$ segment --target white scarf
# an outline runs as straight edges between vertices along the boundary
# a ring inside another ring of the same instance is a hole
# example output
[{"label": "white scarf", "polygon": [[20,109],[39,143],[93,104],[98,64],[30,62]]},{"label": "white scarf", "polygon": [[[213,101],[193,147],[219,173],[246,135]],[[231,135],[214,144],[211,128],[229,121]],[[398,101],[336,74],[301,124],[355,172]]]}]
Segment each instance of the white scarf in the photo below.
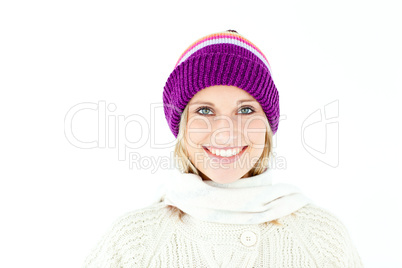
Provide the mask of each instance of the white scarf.
[{"label": "white scarf", "polygon": [[200,220],[217,223],[236,224],[257,224],[277,219],[290,214],[301,208],[312,201],[300,192],[298,187],[288,184],[272,184],[272,171],[268,169],[262,173],[251,177],[243,178],[231,183],[224,184],[220,184],[213,181],[204,180],[198,175],[190,173],[182,173],[175,167],[172,175],[167,178],[165,186],[165,195],[161,198],[166,205],[172,205],[177,207],[186,213]]}]

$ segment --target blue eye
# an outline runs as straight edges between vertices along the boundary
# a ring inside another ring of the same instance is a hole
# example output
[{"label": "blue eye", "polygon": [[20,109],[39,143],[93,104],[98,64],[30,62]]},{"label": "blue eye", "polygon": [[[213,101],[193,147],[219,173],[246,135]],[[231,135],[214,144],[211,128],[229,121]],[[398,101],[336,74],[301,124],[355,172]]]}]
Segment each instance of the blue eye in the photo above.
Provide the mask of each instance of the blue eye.
[{"label": "blue eye", "polygon": [[[198,114],[200,111],[205,111],[205,110],[209,111],[211,110],[207,107],[200,107],[197,111]],[[200,113],[203,115],[209,115],[206,113]]]},{"label": "blue eye", "polygon": [[247,113],[247,112],[244,114],[249,114],[255,111],[251,108],[249,107],[244,107],[239,110],[247,110],[247,109],[251,111]]}]

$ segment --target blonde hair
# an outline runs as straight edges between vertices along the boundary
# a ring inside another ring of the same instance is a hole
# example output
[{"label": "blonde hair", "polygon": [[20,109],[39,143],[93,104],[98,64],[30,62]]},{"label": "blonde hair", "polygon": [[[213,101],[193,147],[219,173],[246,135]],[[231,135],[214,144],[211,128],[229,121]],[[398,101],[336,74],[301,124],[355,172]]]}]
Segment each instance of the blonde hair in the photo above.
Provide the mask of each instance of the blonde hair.
[{"label": "blonde hair", "polygon": [[[182,173],[191,173],[199,175],[198,169],[193,165],[189,158],[185,143],[186,141],[185,130],[186,132],[188,117],[188,104],[182,113],[180,122],[179,126],[179,130],[175,147],[174,152],[175,161]],[[247,174],[249,177],[260,174],[268,168],[268,164],[269,158],[272,154],[272,131],[268,123],[267,128],[265,139],[265,144],[264,149],[260,158],[250,170]],[[185,213],[177,207],[170,205],[166,206],[171,213],[171,214],[177,216],[181,220]],[[277,219],[265,223],[266,226],[270,223],[277,225],[281,225]]]}]

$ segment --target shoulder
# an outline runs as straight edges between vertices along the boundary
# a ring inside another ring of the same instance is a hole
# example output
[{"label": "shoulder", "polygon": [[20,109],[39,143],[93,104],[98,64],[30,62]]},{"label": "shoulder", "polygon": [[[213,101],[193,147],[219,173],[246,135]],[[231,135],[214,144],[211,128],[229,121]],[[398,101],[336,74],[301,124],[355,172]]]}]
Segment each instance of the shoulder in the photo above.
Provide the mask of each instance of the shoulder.
[{"label": "shoulder", "polygon": [[[127,237],[128,234],[137,236],[146,235],[146,233],[151,231],[153,227],[157,227],[161,222],[164,218],[166,210],[164,210],[165,206],[162,202],[158,202],[143,208],[142,208],[128,212],[122,215],[114,221],[109,231],[109,233],[113,235],[116,240],[122,236]],[[118,240],[121,241],[121,239]]]},{"label": "shoulder", "polygon": [[301,241],[320,267],[363,267],[360,257],[355,247],[347,229],[343,222],[333,213],[326,209],[315,204],[310,203],[288,216],[283,218],[283,222],[290,227],[294,234]]},{"label": "shoulder", "polygon": [[[129,263],[140,263],[141,259],[150,237],[155,229],[158,228],[165,217],[166,210],[164,209],[165,205],[160,201],[149,206],[126,213],[122,215],[113,222],[110,227],[92,250],[85,260],[84,267],[113,267]],[[126,253],[130,250],[130,254]],[[130,260],[126,260],[129,256]]]},{"label": "shoulder", "polygon": [[293,213],[293,220],[295,220],[302,224],[309,224],[307,225],[316,224],[317,226],[321,226],[321,228],[329,228],[335,231],[345,231],[346,229],[344,225],[341,221],[335,214],[324,208],[313,203],[310,203],[301,208]]},{"label": "shoulder", "polygon": [[146,207],[131,211],[124,214],[119,217],[113,224],[113,226],[119,229],[131,229],[132,227],[141,228],[159,223],[158,222],[163,219],[163,217],[166,212],[164,209],[166,205],[162,202],[157,202],[153,204]]},{"label": "shoulder", "polygon": [[288,218],[289,222],[293,224],[292,226],[296,228],[301,236],[306,236],[305,239],[307,239],[310,237],[323,235],[323,238],[330,239],[339,243],[343,240],[348,237],[348,232],[345,225],[343,223],[335,214],[326,209],[315,204],[310,203],[293,213]]}]

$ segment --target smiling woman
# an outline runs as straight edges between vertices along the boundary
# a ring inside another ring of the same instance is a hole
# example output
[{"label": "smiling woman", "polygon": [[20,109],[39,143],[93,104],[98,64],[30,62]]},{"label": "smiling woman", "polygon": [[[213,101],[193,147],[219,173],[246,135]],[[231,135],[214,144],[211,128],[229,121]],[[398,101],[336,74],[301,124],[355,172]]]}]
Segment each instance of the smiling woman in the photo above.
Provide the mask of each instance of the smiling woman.
[{"label": "smiling woman", "polygon": [[177,139],[174,154],[178,168],[165,178],[166,191],[159,201],[148,207],[128,213],[119,218],[86,260],[85,267],[337,267],[363,267],[360,257],[350,238],[346,227],[331,213],[316,205],[294,185],[273,183],[273,174],[268,160],[272,154],[272,138],[278,129],[280,112],[279,107],[279,95],[272,77],[270,64],[260,49],[233,29],[202,37],[188,47],[180,57],[166,82],[163,93],[164,113],[171,131]]},{"label": "smiling woman", "polygon": [[[234,86],[215,85],[201,90],[194,96],[184,110],[180,122],[180,127],[175,150],[175,155],[183,173],[191,172],[201,176],[203,180],[211,180],[221,183],[229,183],[241,178],[257,175],[266,170],[269,158],[272,153],[272,132],[264,112],[259,103],[247,92]],[[213,102],[203,101],[204,100],[213,100]],[[254,131],[250,135],[250,128]],[[206,104],[210,106],[202,106]]]}]

